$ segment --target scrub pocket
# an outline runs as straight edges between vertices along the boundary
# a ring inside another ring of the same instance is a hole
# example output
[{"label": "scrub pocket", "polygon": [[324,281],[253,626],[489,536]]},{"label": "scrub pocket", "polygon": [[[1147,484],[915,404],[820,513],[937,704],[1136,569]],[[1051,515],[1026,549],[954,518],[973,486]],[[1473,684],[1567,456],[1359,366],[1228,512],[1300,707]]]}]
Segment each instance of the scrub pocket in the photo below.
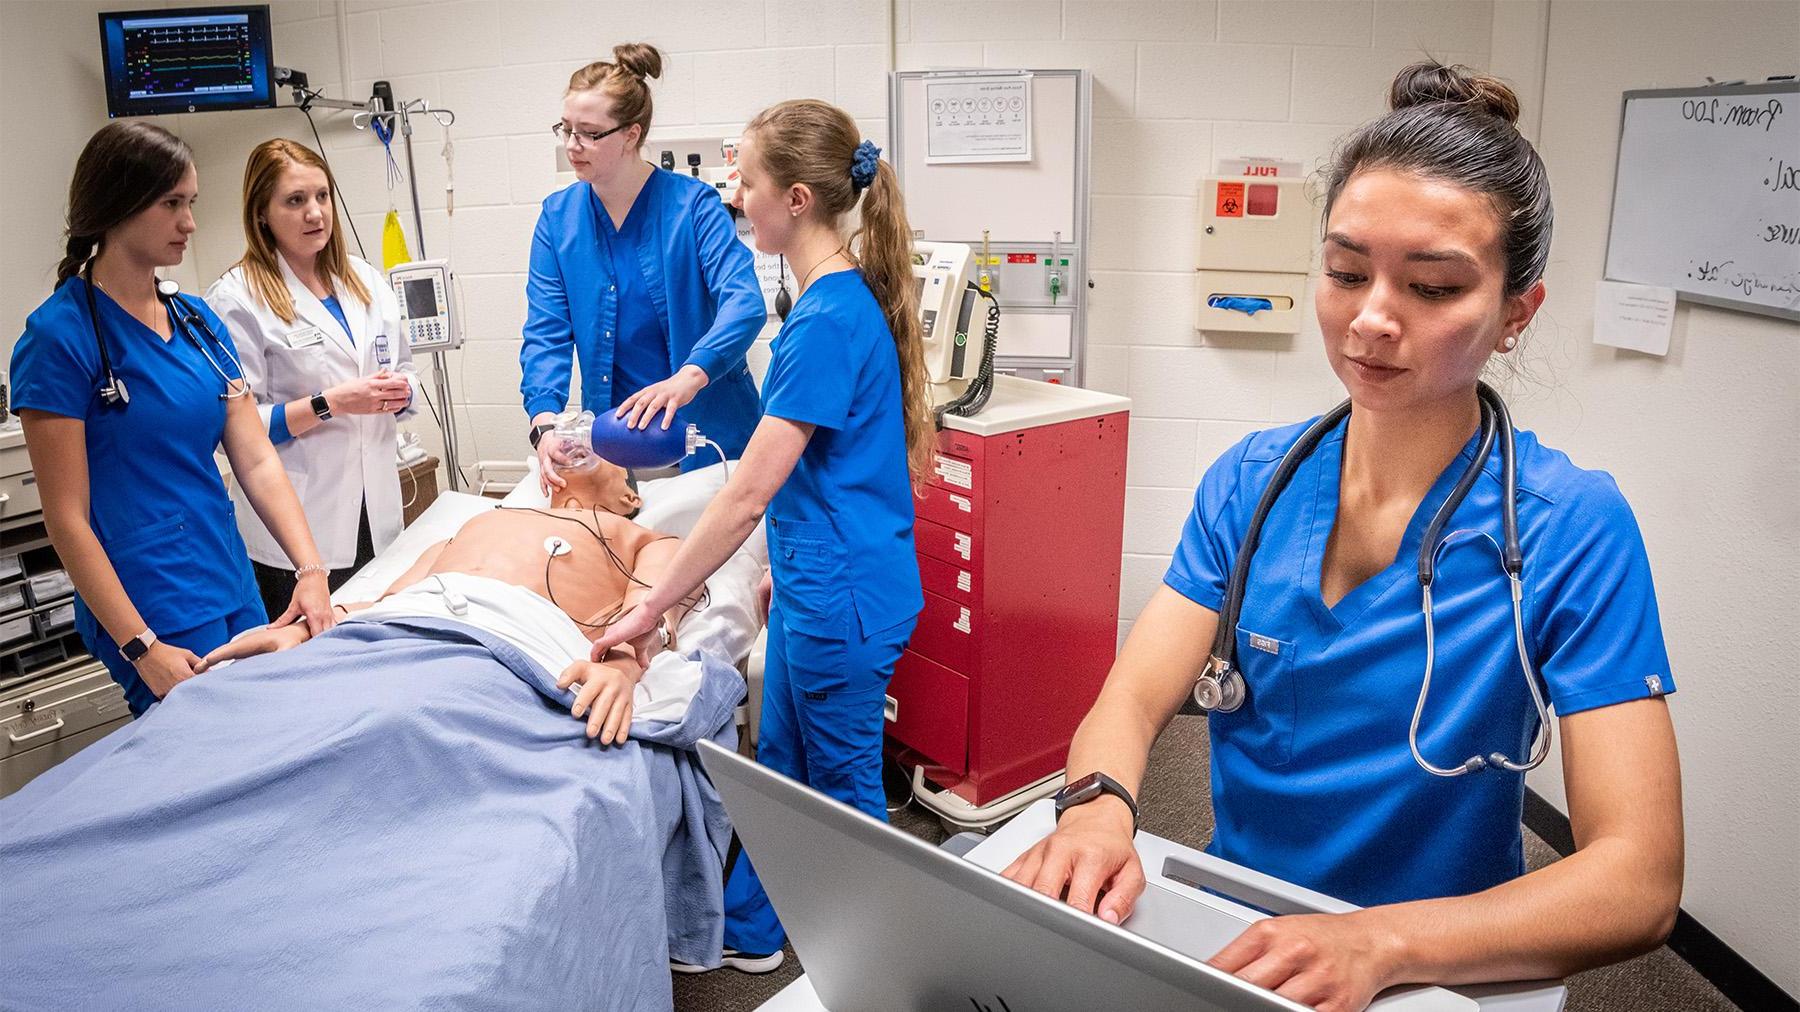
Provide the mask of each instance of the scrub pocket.
[{"label": "scrub pocket", "polygon": [[[193,581],[208,577],[223,578],[220,574],[203,569],[192,545],[198,534],[186,513],[177,513],[102,543],[105,552],[131,602],[151,629],[188,629],[197,624],[192,614],[196,603]],[[201,615],[200,621],[211,619],[212,615]]]},{"label": "scrub pocket", "polygon": [[786,618],[788,627],[819,637],[844,639],[850,635],[854,610],[847,578],[848,569],[847,550],[829,523],[801,521],[770,517],[767,529],[774,591]]},{"label": "scrub pocket", "polygon": [[1284,767],[1292,758],[1297,711],[1297,693],[1294,670],[1295,643],[1255,633],[1240,626],[1237,630],[1236,664],[1245,679],[1246,701],[1233,713],[1213,713],[1209,718],[1213,731],[1257,765],[1268,768]]}]

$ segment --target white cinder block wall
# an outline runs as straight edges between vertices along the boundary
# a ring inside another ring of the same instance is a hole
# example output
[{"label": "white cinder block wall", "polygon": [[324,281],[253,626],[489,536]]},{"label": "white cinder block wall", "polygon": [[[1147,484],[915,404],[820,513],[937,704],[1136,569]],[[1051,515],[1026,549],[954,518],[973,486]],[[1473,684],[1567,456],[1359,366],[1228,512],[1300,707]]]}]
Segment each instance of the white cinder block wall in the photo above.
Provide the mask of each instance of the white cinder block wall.
[{"label": "white cinder block wall", "polygon": [[[652,84],[656,118],[647,149],[653,158],[656,137],[733,136],[754,112],[786,97],[819,97],[847,107],[878,142],[885,142],[885,90],[890,14],[886,0],[713,2],[637,0],[459,0],[455,2],[353,2],[346,5],[275,0],[277,62],[304,69],[333,96],[367,96],[373,80],[389,80],[398,98],[421,98],[453,111],[454,214],[446,214],[443,130],[419,120],[414,143],[428,255],[451,257],[462,283],[468,344],[448,358],[465,472],[472,477],[477,459],[522,459],[527,451],[519,393],[518,348],[530,238],[542,198],[575,178],[555,170],[555,142],[550,133],[570,73],[624,41],[650,42],[665,52],[665,74]],[[278,134],[311,142],[306,121],[295,111],[180,116],[178,129],[201,151],[203,184],[211,193],[195,258],[199,276],[211,279],[242,252],[236,193],[245,151],[258,140]],[[387,206],[381,145],[367,132],[354,129],[348,112],[318,115],[328,153],[372,261],[379,258],[381,223]],[[404,182],[394,194],[408,236],[414,231]],[[428,418],[414,424],[434,448],[441,442]],[[339,51],[339,21],[348,32],[348,53]]]},{"label": "white cinder block wall", "polygon": [[[1791,72],[1797,8],[1791,3],[1436,2],[1263,0],[436,0],[429,2],[274,0],[276,56],[337,96],[366,96],[373,79],[456,110],[456,214],[444,214],[442,133],[421,124],[415,143],[430,254],[454,256],[464,287],[470,343],[451,360],[466,461],[524,456],[516,358],[527,248],[538,201],[573,177],[556,175],[549,132],[568,73],[621,41],[648,40],[670,53],[652,137],[733,134],[756,109],[785,97],[816,96],[843,104],[884,144],[887,70],[958,66],[1089,67],[1095,74],[1092,309],[1087,364],[1090,385],[1132,396],[1134,409],[1121,613],[1129,622],[1158,583],[1203,468],[1248,430],[1312,416],[1341,396],[1312,324],[1296,338],[1201,336],[1191,329],[1196,181],[1221,157],[1262,154],[1316,165],[1346,129],[1379,113],[1392,72],[1424,53],[1501,73],[1520,90],[1558,191],[1559,219],[1549,301],[1527,348],[1539,378],[1513,390],[1521,424],[1618,478],[1645,528],[1681,693],[1672,699],[1683,751],[1689,846],[1688,909],[1792,993],[1800,992],[1796,783],[1800,709],[1791,668],[1800,648],[1791,611],[1800,559],[1800,484],[1789,445],[1800,420],[1800,327],[1698,306],[1678,310],[1676,340],[1666,361],[1592,348],[1588,312],[1603,253],[1620,90]],[[171,6],[170,0],[0,1],[0,218],[9,223],[0,276],[0,346],[8,354],[26,315],[48,290],[70,167],[85,138],[105,121],[93,16],[101,9]],[[202,230],[178,275],[191,290],[218,275],[241,251],[237,195],[245,152],[267,136],[311,137],[299,112],[278,110],[165,118],[200,153]],[[319,127],[373,259],[386,206],[379,146],[343,113],[321,113]],[[1532,782],[1554,800],[1562,797],[1555,769]],[[404,188],[396,200],[411,233]],[[429,420],[413,426],[438,442]]]},{"label": "white cinder block wall", "polygon": [[1341,133],[1383,110],[1387,83],[1398,69],[1425,54],[1486,69],[1494,11],[1491,3],[1271,3],[1249,0],[1036,0],[972,3],[961,0],[912,0],[897,5],[897,66],[900,70],[958,66],[1083,67],[1094,74],[1091,307],[1087,331],[1087,384],[1133,398],[1123,563],[1121,634],[1159,584],[1202,472],[1218,455],[1252,430],[1295,421],[1323,411],[1344,395],[1324,360],[1314,320],[1296,338],[1203,335],[1193,330],[1197,184],[1219,158],[1259,154],[1318,166]]}]

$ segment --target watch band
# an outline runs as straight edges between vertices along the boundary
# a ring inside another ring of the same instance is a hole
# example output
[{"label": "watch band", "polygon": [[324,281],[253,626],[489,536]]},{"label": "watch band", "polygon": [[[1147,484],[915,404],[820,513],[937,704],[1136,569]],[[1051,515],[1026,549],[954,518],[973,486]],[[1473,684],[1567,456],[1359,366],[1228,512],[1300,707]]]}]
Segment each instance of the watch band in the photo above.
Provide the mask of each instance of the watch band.
[{"label": "watch band", "polygon": [[139,634],[120,645],[120,654],[133,664],[141,659],[157,641],[157,637],[153,630],[147,628]]},{"label": "watch band", "polygon": [[543,435],[557,428],[554,423],[542,423],[531,428],[528,436],[531,447],[536,451]]},{"label": "watch band", "polygon": [[311,398],[311,408],[320,421],[327,421],[333,416],[325,394],[321,391],[314,394]]},{"label": "watch band", "polygon": [[1125,803],[1132,816],[1132,831],[1135,836],[1139,819],[1139,811],[1136,801],[1123,786],[1106,774],[1096,771],[1068,784],[1055,794],[1056,819],[1060,821],[1061,815],[1067,810],[1093,800],[1104,794],[1112,794]]}]

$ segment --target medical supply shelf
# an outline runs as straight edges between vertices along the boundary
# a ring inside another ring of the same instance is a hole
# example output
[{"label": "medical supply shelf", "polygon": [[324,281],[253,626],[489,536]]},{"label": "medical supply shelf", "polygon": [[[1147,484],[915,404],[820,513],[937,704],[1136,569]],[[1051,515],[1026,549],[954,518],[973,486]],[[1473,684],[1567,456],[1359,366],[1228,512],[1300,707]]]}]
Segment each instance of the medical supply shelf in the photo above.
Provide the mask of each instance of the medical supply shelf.
[{"label": "medical supply shelf", "polygon": [[888,731],[904,765],[923,766],[926,778],[975,806],[984,805],[1061,771],[1074,730],[1092,704],[1116,654],[1129,401],[1123,397],[998,375],[991,405],[975,418],[949,418],[939,435],[934,472],[916,506],[915,540],[926,604],[890,684]]},{"label": "medical supply shelf", "polygon": [[28,523],[0,531],[0,573],[12,572],[11,576],[0,575],[0,690],[43,669],[87,654],[74,630],[74,589],[40,524]]},{"label": "medical supply shelf", "polygon": [[72,584],[49,540],[40,512],[0,517],[0,797],[12,793],[37,775],[124,724],[131,718],[121,690],[99,663],[89,655],[74,628],[74,597]]}]

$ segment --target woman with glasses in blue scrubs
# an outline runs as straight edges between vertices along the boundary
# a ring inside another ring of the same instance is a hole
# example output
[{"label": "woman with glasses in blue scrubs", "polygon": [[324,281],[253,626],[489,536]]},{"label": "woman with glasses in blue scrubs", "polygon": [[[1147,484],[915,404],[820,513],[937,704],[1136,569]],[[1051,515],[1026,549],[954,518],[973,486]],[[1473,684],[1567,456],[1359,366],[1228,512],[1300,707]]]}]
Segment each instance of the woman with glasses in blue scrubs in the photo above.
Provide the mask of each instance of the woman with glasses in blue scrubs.
[{"label": "woman with glasses in blue scrubs", "polygon": [[120,684],[135,716],[194,674],[202,656],[242,631],[268,622],[214,452],[221,445],[247,498],[298,567],[298,583],[278,624],[304,619],[315,634],[333,625],[325,572],[298,501],[241,376],[230,335],[206,303],[159,286],[156,269],[180,264],[193,231],[197,178],[190,149],[168,131],[140,121],[118,121],[96,132],[79,156],[69,195],[67,253],[57,268],[57,291],[31,314],[11,357],[15,409],[21,416],[50,538],[77,591],[76,627],[87,647]]},{"label": "woman with glasses in blue scrubs", "polygon": [[[643,664],[658,647],[657,622],[670,604],[696,591],[765,518],[773,583],[757,757],[761,763],[879,819],[887,818],[881,768],[885,689],[924,604],[913,538],[913,483],[924,481],[935,442],[911,259],[913,241],[895,174],[845,112],[820,101],[783,102],[760,113],[743,131],[738,203],[753,226],[759,250],[786,255],[797,267],[800,294],[775,340],[763,386],[763,415],[742,461],[651,592],[594,642],[595,657],[629,642]],[[720,965],[758,974],[780,966],[785,933],[747,858],[726,862],[724,951],[709,965],[675,965],[677,972],[696,972]],[[860,230],[846,243],[845,219],[860,210]]]},{"label": "woman with glasses in blue scrubs", "polygon": [[533,236],[521,361],[521,389],[544,492],[560,487],[557,443],[540,439],[567,404],[574,363],[581,367],[583,408],[598,414],[614,409],[639,429],[655,422],[667,428],[678,409],[734,458],[741,455],[758,418],[758,395],[744,356],[765,322],[766,312],[749,250],[738,238],[730,215],[714,188],[692,177],[657,169],[639,157],[653,111],[647,79],[661,75],[662,55],[649,45],[626,44],[614,48],[614,62],[593,62],[571,75],[560,122],[553,126],[579,182],[546,198]]},{"label": "woman with glasses in blue scrubs", "polygon": [[[1674,691],[1644,544],[1632,513],[1610,475],[1581,468],[1525,431],[1515,433],[1517,532],[1523,558],[1520,615],[1490,541],[1503,542],[1504,474],[1499,452],[1473,473],[1487,408],[1476,383],[1493,354],[1510,354],[1544,298],[1552,213],[1546,169],[1516,128],[1517,100],[1503,83],[1427,62],[1402,71],[1391,87],[1391,113],[1348,137],[1329,166],[1323,265],[1315,302],[1328,360],[1350,394],[1348,418],[1332,424],[1270,507],[1243,595],[1235,639],[1245,698],[1209,716],[1214,834],[1208,852],[1367,908],[1344,915],[1279,916],[1258,922],[1213,957],[1213,965],[1309,1007],[1355,1012],[1390,985],[1552,978],[1653,949],[1672,929],[1683,884],[1683,838],[1677,751],[1664,695]],[[1056,831],[1005,870],[1009,877],[1116,924],[1129,915],[1146,882],[1131,839],[1150,744],[1182,704],[1208,660],[1245,534],[1278,466],[1309,424],[1251,434],[1207,471],[1163,585],[1136,621],[1102,692],[1071,745]],[[1523,763],[1540,726],[1532,670],[1555,708],[1576,853],[1527,875],[1521,836]],[[1434,517],[1466,472],[1474,482],[1435,542],[1429,597],[1421,597],[1419,555]],[[1436,665],[1425,704],[1418,703],[1427,663]],[[1417,759],[1408,741],[1418,705]]]}]

